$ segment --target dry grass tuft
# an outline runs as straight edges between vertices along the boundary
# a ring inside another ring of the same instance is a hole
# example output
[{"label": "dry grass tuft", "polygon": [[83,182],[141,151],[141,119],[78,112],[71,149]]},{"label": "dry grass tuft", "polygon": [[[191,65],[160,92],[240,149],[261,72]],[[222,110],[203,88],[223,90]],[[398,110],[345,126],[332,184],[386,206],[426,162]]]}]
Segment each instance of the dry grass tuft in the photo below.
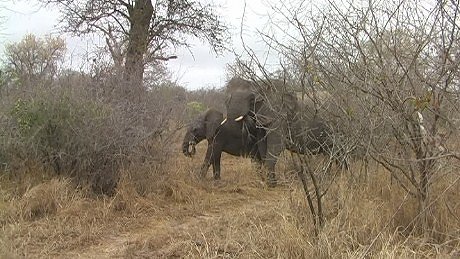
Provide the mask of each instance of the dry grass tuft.
[{"label": "dry grass tuft", "polygon": [[67,204],[72,196],[72,191],[70,185],[70,180],[66,179],[53,179],[49,181],[35,186],[25,192],[25,193],[18,202],[18,211],[21,218],[25,220],[34,220],[56,214],[57,210],[64,207],[66,202]]}]

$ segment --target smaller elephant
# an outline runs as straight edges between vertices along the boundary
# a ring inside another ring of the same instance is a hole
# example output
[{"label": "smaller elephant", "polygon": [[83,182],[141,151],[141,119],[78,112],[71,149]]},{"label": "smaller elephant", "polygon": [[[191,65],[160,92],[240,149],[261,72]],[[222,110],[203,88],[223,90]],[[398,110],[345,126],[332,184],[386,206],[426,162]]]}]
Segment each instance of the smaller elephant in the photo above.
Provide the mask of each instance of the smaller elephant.
[{"label": "smaller elephant", "polygon": [[262,165],[262,160],[257,148],[256,137],[249,133],[255,131],[255,122],[242,120],[237,122],[224,119],[222,113],[214,109],[210,108],[198,116],[190,125],[184,137],[182,148],[184,155],[191,157],[196,153],[195,146],[203,140],[207,138],[208,144],[205,158],[200,171],[200,176],[204,178],[211,164],[213,165],[213,173],[214,179],[220,179],[220,167],[221,153],[224,152],[236,156],[248,156]]}]

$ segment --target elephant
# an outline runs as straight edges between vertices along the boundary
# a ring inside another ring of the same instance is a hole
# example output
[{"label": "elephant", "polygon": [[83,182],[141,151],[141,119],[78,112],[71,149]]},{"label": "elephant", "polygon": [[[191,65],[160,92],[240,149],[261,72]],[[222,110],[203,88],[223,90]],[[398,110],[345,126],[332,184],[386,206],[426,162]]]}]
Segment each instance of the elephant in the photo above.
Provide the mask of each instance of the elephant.
[{"label": "elephant", "polygon": [[248,156],[260,164],[262,164],[262,160],[257,148],[255,135],[247,134],[251,132],[256,132],[255,125],[248,121],[230,121],[223,118],[223,115],[220,111],[210,108],[198,116],[189,126],[183,140],[182,149],[184,155],[191,157],[196,153],[195,146],[203,140],[207,138],[208,144],[205,158],[200,171],[200,176],[205,177],[211,163],[213,167],[213,175],[216,180],[220,179],[220,167],[221,153],[224,152],[236,156]]},{"label": "elephant", "polygon": [[[274,171],[277,160],[281,152],[286,149],[299,154],[332,154],[334,146],[332,131],[324,121],[317,114],[313,115],[308,118],[304,118],[306,113],[302,112],[301,108],[297,99],[296,95],[278,89],[266,90],[261,94],[257,92],[255,83],[241,79],[235,80],[231,79],[227,85],[227,89],[234,89],[229,91],[229,96],[226,101],[228,121],[252,121],[256,126],[252,133],[256,138],[257,147],[264,164],[268,170],[268,186],[276,186],[276,180]],[[232,83],[240,83],[244,82],[243,87],[233,86]],[[252,83],[253,87],[249,87]]]}]

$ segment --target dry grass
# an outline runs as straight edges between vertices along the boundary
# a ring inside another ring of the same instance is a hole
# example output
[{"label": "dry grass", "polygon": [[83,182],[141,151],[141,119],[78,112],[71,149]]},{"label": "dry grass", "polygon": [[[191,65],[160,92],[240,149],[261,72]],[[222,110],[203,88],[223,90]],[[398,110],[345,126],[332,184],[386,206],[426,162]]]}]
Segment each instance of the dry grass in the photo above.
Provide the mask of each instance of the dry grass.
[{"label": "dry grass", "polygon": [[[297,182],[288,181],[292,175],[281,176],[283,184],[273,189],[267,188],[249,161],[224,155],[222,180],[218,182],[212,181],[210,171],[206,180],[199,180],[194,177],[200,166],[202,157],[188,159],[177,153],[166,168],[133,168],[124,173],[115,196],[111,198],[92,197],[89,191],[78,190],[66,179],[52,179],[31,187],[21,194],[7,195],[10,189],[2,188],[3,199],[1,203],[0,257],[13,258],[58,257],[107,258],[115,256],[130,258],[186,257],[193,258],[410,258],[455,258],[460,250],[460,222],[458,218],[460,214],[459,183],[452,186],[452,179],[439,180],[433,193],[442,194],[432,206],[433,219],[428,237],[424,237],[412,232],[411,223],[416,214],[417,207],[413,199],[407,197],[396,184],[391,184],[389,177],[381,168],[374,168],[366,180],[353,180],[347,175],[341,175],[325,197],[327,223],[318,237],[314,236],[311,217],[307,208],[304,195]],[[198,154],[204,154],[204,146],[199,146]],[[2,186],[8,186],[8,179],[2,179]],[[354,165],[355,170],[361,167]]]}]

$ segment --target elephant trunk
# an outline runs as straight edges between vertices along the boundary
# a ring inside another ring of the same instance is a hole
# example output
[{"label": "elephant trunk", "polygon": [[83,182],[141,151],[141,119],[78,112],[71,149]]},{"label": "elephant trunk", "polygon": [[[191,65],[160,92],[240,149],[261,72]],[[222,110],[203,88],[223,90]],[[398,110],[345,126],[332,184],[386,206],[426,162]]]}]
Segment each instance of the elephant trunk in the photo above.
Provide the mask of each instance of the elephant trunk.
[{"label": "elephant trunk", "polygon": [[254,120],[248,116],[245,116],[245,118],[242,123],[242,127],[241,132],[242,130],[242,136],[243,146],[249,149],[251,149],[253,144],[254,144],[256,135],[257,128]]},{"label": "elephant trunk", "polygon": [[197,143],[193,137],[188,131],[187,133],[182,144],[182,151],[185,156],[192,157],[196,152],[196,151],[195,147]]}]

